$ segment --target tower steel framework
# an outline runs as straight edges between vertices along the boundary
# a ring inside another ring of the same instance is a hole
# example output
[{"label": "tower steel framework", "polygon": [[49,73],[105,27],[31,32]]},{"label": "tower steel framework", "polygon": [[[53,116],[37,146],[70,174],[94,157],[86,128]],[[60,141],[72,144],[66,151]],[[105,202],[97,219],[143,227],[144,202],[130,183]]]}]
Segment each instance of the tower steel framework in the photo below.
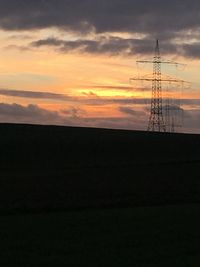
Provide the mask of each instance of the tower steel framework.
[{"label": "tower steel framework", "polygon": [[[174,122],[174,118],[170,118],[170,110],[167,110],[166,115],[167,119],[164,119],[163,110],[162,86],[162,82],[177,83],[185,83],[185,81],[168,77],[163,79],[161,73],[161,65],[164,64],[183,65],[173,61],[162,61],[161,58],[159,44],[159,40],[156,40],[155,54],[154,55],[153,61],[149,60],[137,61],[137,63],[149,63],[153,64],[153,76],[149,78],[132,78],[129,80],[134,81],[138,80],[141,81],[151,81],[152,83],[152,89],[151,106],[150,113],[147,130],[150,131],[165,132],[169,129],[173,129],[169,131],[174,131]],[[167,108],[170,109],[169,102]],[[170,120],[171,121],[171,125],[169,125]]]},{"label": "tower steel framework", "polygon": [[158,40],[157,39],[156,44],[155,53],[153,63],[153,72],[152,89],[151,108],[149,121],[147,130],[150,131],[166,132],[166,126],[164,122],[163,116],[162,97],[161,75],[161,60]]}]

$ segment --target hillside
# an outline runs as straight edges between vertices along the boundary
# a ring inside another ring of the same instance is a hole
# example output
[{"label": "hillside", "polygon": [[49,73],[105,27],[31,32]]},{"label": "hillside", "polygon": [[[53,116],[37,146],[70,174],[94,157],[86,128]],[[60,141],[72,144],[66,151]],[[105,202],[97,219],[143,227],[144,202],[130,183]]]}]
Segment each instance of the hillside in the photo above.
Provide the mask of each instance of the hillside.
[{"label": "hillside", "polygon": [[200,135],[172,134],[165,134],[118,130],[46,126],[7,124],[0,124],[0,131],[0,211],[5,212],[27,211],[62,210],[100,207],[141,206],[200,203],[200,154],[198,149],[200,145]]},{"label": "hillside", "polygon": [[117,266],[122,267],[135,266],[140,267],[199,266],[200,262],[199,252],[200,220],[199,212],[200,202],[200,157],[198,149],[200,145],[200,135],[164,134],[130,131],[44,126],[0,124],[0,224],[1,248],[0,266],[11,267],[28,266],[32,267],[97,266]]}]

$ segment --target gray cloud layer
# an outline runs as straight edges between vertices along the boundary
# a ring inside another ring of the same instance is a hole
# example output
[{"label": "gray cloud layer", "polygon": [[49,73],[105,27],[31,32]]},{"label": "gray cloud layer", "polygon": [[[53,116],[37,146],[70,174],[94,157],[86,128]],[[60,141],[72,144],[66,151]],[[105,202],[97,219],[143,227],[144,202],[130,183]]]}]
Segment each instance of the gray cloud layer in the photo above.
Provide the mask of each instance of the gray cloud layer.
[{"label": "gray cloud layer", "polygon": [[64,101],[73,101],[74,99],[74,98],[63,94],[59,94],[48,92],[43,92],[31,91],[19,90],[5,89],[1,89],[0,87],[0,95],[9,96],[25,98],[29,98],[29,99],[33,98],[34,99],[48,99]]},{"label": "gray cloud layer", "polygon": [[[51,38],[36,41],[33,45],[36,46],[49,45],[59,47],[59,51],[66,52],[74,50],[78,50],[90,53],[98,53],[117,54],[122,53],[131,54],[152,53],[153,42],[155,38],[163,39],[162,48],[162,52],[165,53],[179,54],[193,58],[200,57],[200,40],[199,36],[200,26],[200,14],[199,16],[200,2],[197,0],[177,0],[171,1],[149,0],[103,0],[99,1],[89,0],[78,0],[74,1],[68,0],[9,0],[0,2],[0,28],[7,30],[25,30],[55,27],[69,31],[75,31],[82,34],[90,32],[105,34],[108,32],[125,32],[143,34],[143,40],[134,39],[126,39],[111,37],[107,40],[103,39],[94,40],[82,39],[69,42],[62,40]],[[175,37],[188,39],[185,44],[177,46],[174,41]],[[195,42],[191,45],[188,41],[194,38]]]},{"label": "gray cloud layer", "polygon": [[96,96],[95,94],[91,93],[88,95],[81,97],[73,97],[63,94],[59,94],[48,92],[42,92],[28,91],[20,90],[4,89],[0,89],[0,95],[18,97],[22,98],[35,99],[57,100],[67,102],[75,102],[80,104],[93,105],[97,105],[118,104],[147,104],[150,100],[145,98],[143,99],[135,98],[131,97],[127,98],[116,98],[118,97],[109,98]]},{"label": "gray cloud layer", "polygon": [[199,12],[200,4],[198,0],[180,0],[168,1],[152,0],[148,1],[144,0],[103,0],[99,1],[89,0],[75,0],[77,1],[65,0],[9,0],[0,2],[0,24],[3,29],[21,29],[42,28],[54,26],[58,27],[62,27],[74,30],[81,31],[91,29],[93,26],[97,32],[125,31],[134,32],[151,33],[166,32],[166,34],[180,31],[181,30],[199,27]]},{"label": "gray cloud layer", "polygon": [[117,109],[119,109],[119,111],[127,115],[132,116],[144,116],[146,113],[143,111],[139,111],[135,110],[132,108],[124,106],[121,106]]},{"label": "gray cloud layer", "polygon": [[[15,97],[25,98],[30,99],[38,99],[60,101],[79,104],[91,105],[95,106],[96,105],[107,105],[111,104],[128,105],[132,104],[139,105],[149,105],[151,100],[150,98],[145,98],[123,97],[100,97],[91,92],[82,97],[73,97],[63,94],[59,94],[48,92],[40,92],[30,91],[20,90],[4,89],[0,88],[0,95]],[[181,103],[182,105],[195,106],[200,106],[200,99],[173,99],[174,103]]]},{"label": "gray cloud layer", "polygon": [[[56,38],[50,38],[42,39],[32,42],[29,47],[39,47],[48,46],[56,48],[56,50],[65,53],[76,51],[84,53],[97,54],[120,55],[148,54],[152,54],[154,45],[156,41],[149,38],[137,39],[128,39],[117,37],[100,37],[93,40],[83,39],[72,41],[63,40]],[[177,44],[170,41],[166,42],[161,42],[161,50],[162,54],[170,54],[179,55],[192,58],[200,58],[200,42],[196,42],[192,44]],[[24,49],[23,47],[19,47],[20,51]],[[28,49],[26,46],[25,50]]]},{"label": "gray cloud layer", "polygon": [[0,122],[21,123],[43,124],[56,125],[76,126],[93,127],[98,127],[122,129],[142,129],[144,122],[144,118],[139,118],[138,116],[123,118],[117,117],[119,118],[114,118],[110,117],[106,118],[88,118],[79,116],[79,113],[82,113],[82,110],[71,107],[71,109],[64,110],[60,111],[50,111],[42,108],[36,105],[31,104],[27,106],[23,106],[15,103],[11,104],[0,103]]},{"label": "gray cloud layer", "polygon": [[[20,105],[15,103],[11,104],[0,103],[0,122],[21,123],[43,124],[56,125],[76,126],[93,127],[98,127],[118,129],[129,129],[133,130],[135,129],[146,130],[148,119],[148,115],[146,111],[137,111],[132,108],[128,108],[123,106],[119,106],[119,110],[128,116],[122,117],[94,118],[81,116],[83,110],[78,109],[72,106],[72,107],[66,110],[56,111],[51,111],[32,104],[25,106]],[[185,125],[182,131],[190,132],[194,132],[199,133],[200,125],[199,119],[200,113],[200,108],[195,110],[188,110],[184,111]]]},{"label": "gray cloud layer", "polygon": [[[67,53],[73,51],[77,51],[86,53],[97,54],[102,54],[117,55],[124,54],[122,55],[144,54],[152,54],[153,49],[152,48],[154,44],[155,40],[144,39],[138,40],[140,39],[128,39],[116,37],[104,37],[100,37],[93,40],[81,39],[74,41],[67,41],[59,39],[54,38],[50,38],[38,40],[31,43],[31,47],[36,47],[51,46],[57,48],[60,52]],[[162,47],[162,53],[176,52],[175,46],[170,45]]]},{"label": "gray cloud layer", "polygon": [[13,122],[22,122],[27,123],[27,122],[31,123],[38,122],[42,123],[42,121],[49,123],[55,123],[59,118],[59,114],[56,112],[54,112],[39,108],[37,105],[33,105],[31,104],[27,106],[23,106],[18,104],[13,103],[13,104],[0,103],[0,121]]}]

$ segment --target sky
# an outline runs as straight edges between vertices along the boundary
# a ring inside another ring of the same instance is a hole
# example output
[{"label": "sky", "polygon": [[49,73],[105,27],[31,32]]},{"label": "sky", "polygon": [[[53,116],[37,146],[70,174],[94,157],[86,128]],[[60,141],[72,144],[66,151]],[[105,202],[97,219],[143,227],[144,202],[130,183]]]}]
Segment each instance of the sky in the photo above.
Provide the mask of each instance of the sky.
[{"label": "sky", "polygon": [[161,56],[164,61],[180,62],[180,65],[174,64],[162,65],[163,80],[171,78],[186,82],[162,82],[163,98],[170,98],[171,103],[178,112],[176,119],[176,131],[190,133],[200,133],[200,11],[200,2],[195,0],[177,0],[171,1],[149,0],[103,0],[99,1],[89,0],[1,0],[0,6],[0,122],[25,123],[94,127],[119,129],[146,130],[149,118],[151,94],[151,82],[130,81],[130,78],[145,78],[152,77],[152,64],[142,64],[135,61],[153,60],[156,39],[159,39]]}]

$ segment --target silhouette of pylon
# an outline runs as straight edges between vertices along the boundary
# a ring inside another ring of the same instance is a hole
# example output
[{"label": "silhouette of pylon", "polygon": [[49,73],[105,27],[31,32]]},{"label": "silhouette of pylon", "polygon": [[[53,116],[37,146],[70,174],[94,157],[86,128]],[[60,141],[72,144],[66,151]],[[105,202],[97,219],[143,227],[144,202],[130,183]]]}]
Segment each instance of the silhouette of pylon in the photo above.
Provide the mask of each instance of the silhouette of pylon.
[{"label": "silhouette of pylon", "polygon": [[147,81],[152,83],[152,87],[151,106],[150,113],[147,130],[149,131],[162,132],[167,132],[167,131],[171,132],[175,131],[175,126],[179,126],[175,124],[175,117],[172,118],[172,112],[170,103],[168,98],[164,100],[167,100],[165,117],[164,119],[163,110],[162,85],[163,82],[183,84],[187,83],[186,81],[178,79],[171,77],[162,77],[161,72],[161,65],[164,64],[173,65],[177,66],[182,64],[169,60],[162,60],[160,55],[159,42],[160,41],[156,40],[155,54],[152,60],[140,60],[136,63],[148,63],[153,64],[153,76],[151,77],[146,76],[142,77],[138,77],[130,78],[130,81]]},{"label": "silhouette of pylon", "polygon": [[161,81],[162,83],[161,74],[161,59],[159,46],[159,42],[157,39],[156,44],[155,53],[153,61],[153,70],[152,89],[151,107],[149,121],[147,130],[150,131],[166,132],[166,126],[164,122],[163,114],[162,99],[162,88]]}]

